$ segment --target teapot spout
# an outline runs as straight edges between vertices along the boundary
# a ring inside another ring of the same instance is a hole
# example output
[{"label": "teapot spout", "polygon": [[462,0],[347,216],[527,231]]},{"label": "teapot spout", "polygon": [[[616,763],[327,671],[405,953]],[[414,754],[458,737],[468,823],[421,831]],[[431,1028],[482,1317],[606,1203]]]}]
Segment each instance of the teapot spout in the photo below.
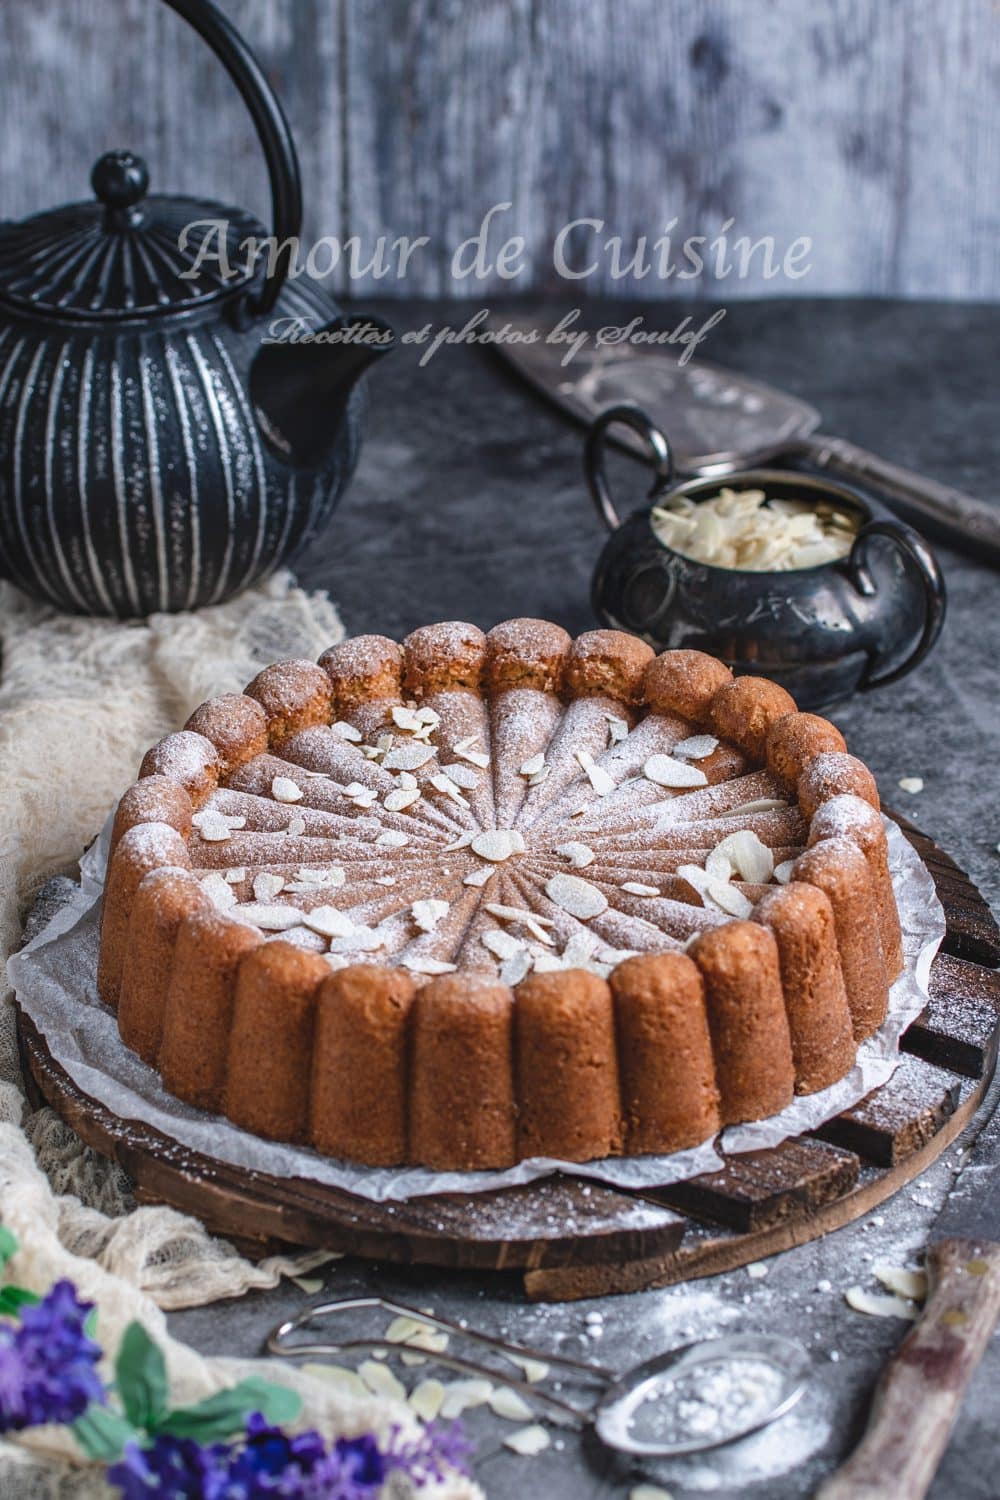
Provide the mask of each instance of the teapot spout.
[{"label": "teapot spout", "polygon": [[258,424],[268,444],[289,464],[310,468],[323,460],[342,421],[351,391],[371,364],[394,346],[395,336],[390,326],[378,318],[364,315],[340,316],[316,331],[291,320],[284,338],[263,344],[255,356],[250,373],[250,391]]}]

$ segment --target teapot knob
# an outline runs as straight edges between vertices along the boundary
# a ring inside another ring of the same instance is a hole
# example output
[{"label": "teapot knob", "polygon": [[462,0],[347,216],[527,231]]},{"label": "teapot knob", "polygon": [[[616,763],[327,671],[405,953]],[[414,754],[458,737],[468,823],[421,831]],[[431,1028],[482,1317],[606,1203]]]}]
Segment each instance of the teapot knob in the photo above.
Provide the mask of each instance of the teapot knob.
[{"label": "teapot knob", "polygon": [[97,197],[105,205],[107,228],[122,228],[134,225],[140,221],[141,216],[136,206],[145,195],[149,184],[148,168],[142,158],[126,149],[107,152],[101,156],[92,170],[91,184]]}]

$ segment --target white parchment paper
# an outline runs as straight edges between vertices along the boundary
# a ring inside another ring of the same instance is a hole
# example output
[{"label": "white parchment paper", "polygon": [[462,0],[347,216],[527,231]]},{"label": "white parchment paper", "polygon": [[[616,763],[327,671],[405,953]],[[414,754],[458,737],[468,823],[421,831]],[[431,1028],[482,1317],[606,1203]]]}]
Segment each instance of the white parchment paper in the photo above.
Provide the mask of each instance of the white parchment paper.
[{"label": "white parchment paper", "polygon": [[[310,1179],[378,1202],[441,1193],[488,1191],[563,1171],[629,1189],[668,1184],[720,1168],[723,1163],[713,1142],[666,1156],[612,1158],[580,1164],[533,1157],[506,1171],[440,1173],[421,1168],[368,1168],[326,1158],[308,1149],[264,1141],[221,1118],[193,1108],[167,1094],[156,1073],[122,1044],[114,1016],[98,1001],[95,985],[98,951],[98,910],[111,821],[81,863],[82,882],[74,896],[7,966],[19,1001],[44,1038],[52,1055],[82,1091],[126,1120],[143,1122],[193,1150],[233,1165],[285,1177]],[[816,1126],[855,1103],[890,1077],[899,1060],[898,1038],[927,1003],[930,966],[945,931],[944,915],[929,872],[895,825],[885,819],[891,871],[901,920],[906,968],[892,988],[888,1016],[878,1032],[862,1045],[850,1074],[824,1091],[795,1101],[777,1116],[725,1130],[721,1143],[729,1153],[768,1147]]]}]

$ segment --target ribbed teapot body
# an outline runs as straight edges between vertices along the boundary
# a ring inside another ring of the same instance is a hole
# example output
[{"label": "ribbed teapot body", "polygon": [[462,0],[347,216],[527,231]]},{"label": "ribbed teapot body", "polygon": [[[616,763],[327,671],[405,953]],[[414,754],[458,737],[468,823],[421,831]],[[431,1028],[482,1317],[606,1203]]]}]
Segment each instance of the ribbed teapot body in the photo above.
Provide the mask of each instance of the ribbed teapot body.
[{"label": "ribbed teapot body", "polygon": [[100,325],[28,317],[7,309],[0,320],[0,572],[26,591],[69,611],[127,617],[220,603],[290,560],[324,527],[358,457],[363,393],[355,388],[323,451],[307,467],[291,463],[263,433],[249,398],[249,366],[274,319],[301,318],[313,326],[336,317],[336,305],[312,285],[289,281],[271,315],[242,329],[216,307],[192,316]]}]

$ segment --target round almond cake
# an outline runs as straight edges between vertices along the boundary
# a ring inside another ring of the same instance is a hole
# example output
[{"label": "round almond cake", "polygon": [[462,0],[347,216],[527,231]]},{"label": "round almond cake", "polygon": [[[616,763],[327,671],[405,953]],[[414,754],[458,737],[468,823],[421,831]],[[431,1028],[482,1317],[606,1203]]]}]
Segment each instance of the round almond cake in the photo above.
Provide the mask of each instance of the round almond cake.
[{"label": "round almond cake", "polygon": [[213,698],[149,751],[117,810],[104,895],[98,985],[127,1045],[158,1070],[169,1092],[258,1134],[370,1165],[420,1164],[437,1169],[503,1168],[535,1155],[579,1162],[618,1153],[667,1153],[702,1142],[725,1125],[764,1117],[842,1077],[886,1013],[889,986],[903,967],[901,939],[875,780],[829,721],[800,711],[784,689],[691,650],[655,654],[636,637],[600,629],[572,639],[554,623],[520,618],[484,632],[464,622],[424,626],[400,644],[373,634],[344,641],[315,662],[286,660],[262,671],[243,693]]}]

